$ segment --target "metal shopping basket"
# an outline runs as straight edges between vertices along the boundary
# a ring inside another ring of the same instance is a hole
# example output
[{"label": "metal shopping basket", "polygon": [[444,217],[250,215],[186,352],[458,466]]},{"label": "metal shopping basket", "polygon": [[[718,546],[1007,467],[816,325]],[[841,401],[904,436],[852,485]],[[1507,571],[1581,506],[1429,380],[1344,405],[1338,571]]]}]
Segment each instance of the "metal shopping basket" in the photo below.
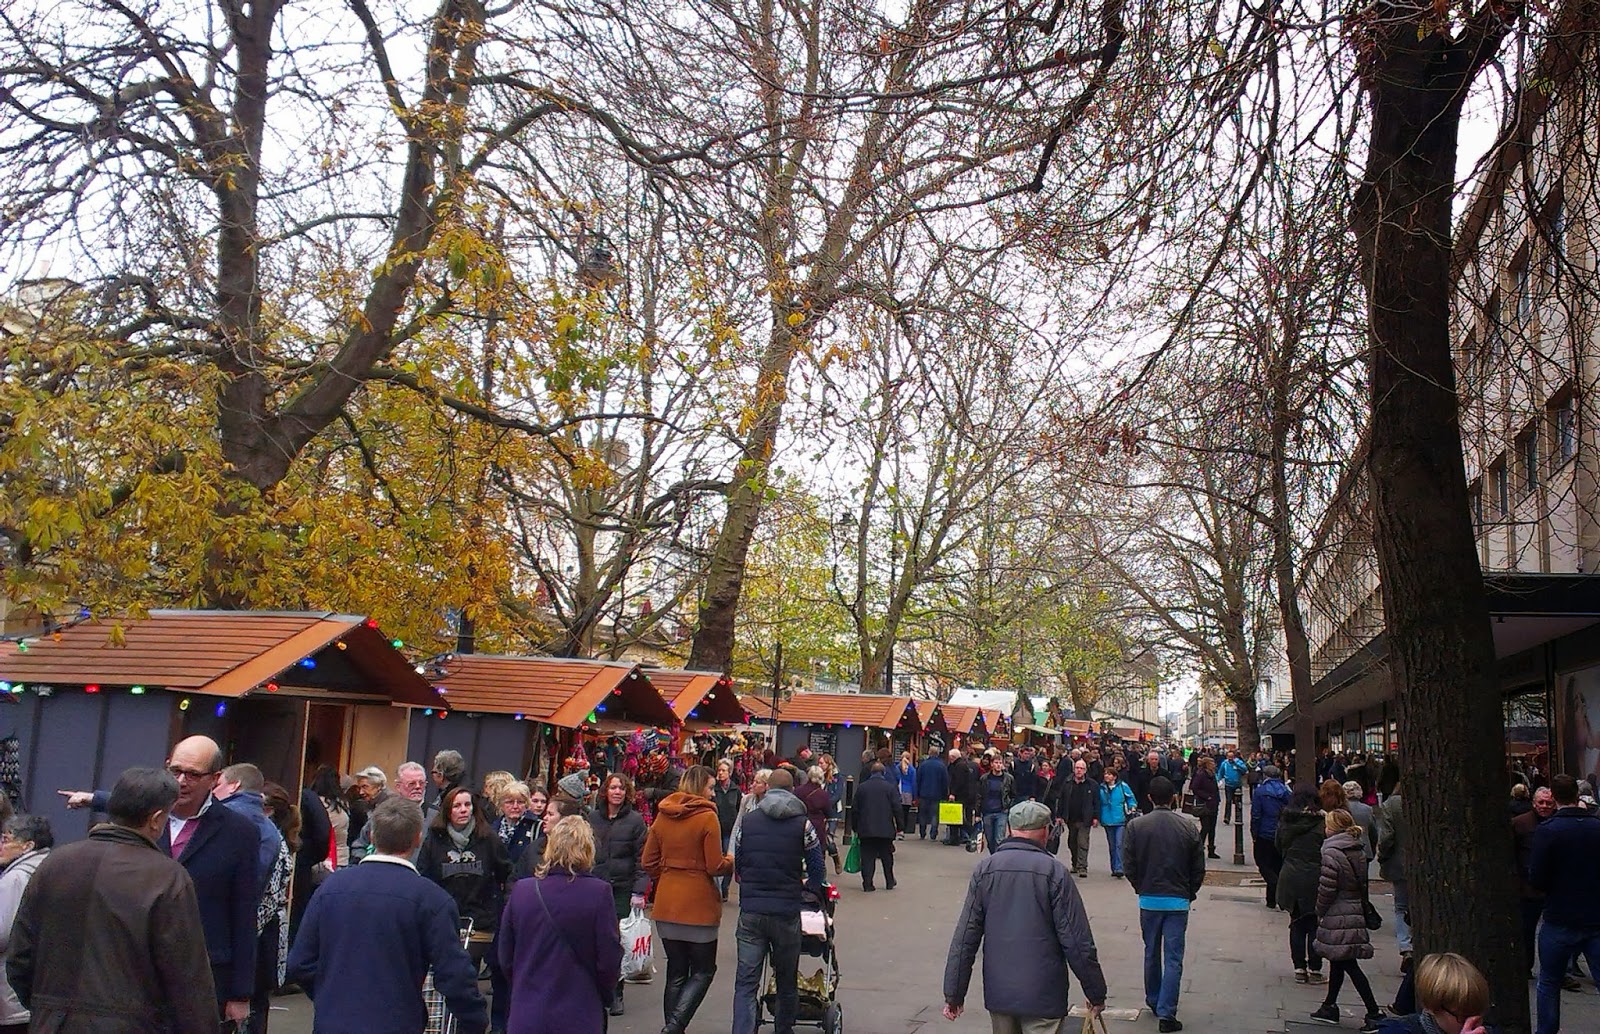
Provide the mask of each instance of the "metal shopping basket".
[{"label": "metal shopping basket", "polygon": [[[425,979],[422,992],[427,1014],[427,1022],[422,1034],[457,1034],[457,1019],[448,1011],[444,997],[434,986],[432,969],[430,969]],[[466,949],[470,940],[473,928],[472,919],[466,919],[460,929],[462,948]]]}]

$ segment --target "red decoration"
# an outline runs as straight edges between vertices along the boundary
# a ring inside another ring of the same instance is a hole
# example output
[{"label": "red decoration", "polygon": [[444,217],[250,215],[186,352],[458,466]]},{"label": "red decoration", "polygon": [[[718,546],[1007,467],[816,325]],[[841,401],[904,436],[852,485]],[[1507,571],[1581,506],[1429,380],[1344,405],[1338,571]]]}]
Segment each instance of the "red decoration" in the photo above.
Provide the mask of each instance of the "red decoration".
[{"label": "red decoration", "polygon": [[85,686],[85,692],[89,694],[96,694],[100,692],[100,686],[96,684],[90,684]]},{"label": "red decoration", "polygon": [[276,693],[279,689],[279,686],[277,682],[273,681],[269,681],[264,685],[268,692]]}]

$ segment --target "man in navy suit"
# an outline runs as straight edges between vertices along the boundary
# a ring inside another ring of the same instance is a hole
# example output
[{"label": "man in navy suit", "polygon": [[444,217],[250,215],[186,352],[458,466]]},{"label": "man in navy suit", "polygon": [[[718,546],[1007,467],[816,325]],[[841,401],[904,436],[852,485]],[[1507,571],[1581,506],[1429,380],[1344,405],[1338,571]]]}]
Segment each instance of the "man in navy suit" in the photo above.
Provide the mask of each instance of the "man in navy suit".
[{"label": "man in navy suit", "polygon": [[[259,835],[251,820],[213,800],[212,793],[223,768],[223,754],[218,744],[207,736],[191,736],[179,742],[172,750],[165,768],[178,781],[179,795],[169,811],[167,829],[158,844],[189,872],[198,898],[206,944],[222,1018],[243,1024],[249,1015],[249,1000],[254,990],[256,961],[256,915],[263,881],[258,858]],[[106,810],[110,795],[105,791],[60,791],[70,808],[92,807],[98,811]]]}]

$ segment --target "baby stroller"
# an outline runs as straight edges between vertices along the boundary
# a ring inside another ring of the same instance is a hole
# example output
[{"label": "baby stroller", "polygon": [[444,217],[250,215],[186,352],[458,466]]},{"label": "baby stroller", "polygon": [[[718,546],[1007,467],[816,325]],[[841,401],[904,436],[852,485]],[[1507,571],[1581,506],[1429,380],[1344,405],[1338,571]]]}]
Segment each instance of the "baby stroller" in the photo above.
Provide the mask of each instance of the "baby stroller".
[{"label": "baby stroller", "polygon": [[[423,999],[427,1010],[428,1018],[423,1034],[457,1034],[457,1018],[449,1012],[443,994],[435,989],[433,981],[433,973],[431,969],[427,973],[423,987]],[[473,927],[472,919],[467,919],[461,924],[459,931],[463,948],[470,942]]]},{"label": "baby stroller", "polygon": [[[801,919],[802,932],[796,1025],[816,1026],[825,1034],[843,1034],[843,1008],[837,999],[839,978],[834,931],[834,914],[839,894],[836,886],[827,884],[821,902],[808,890],[803,893]],[[768,964],[764,962],[762,976],[758,986],[763,989],[757,1000],[757,1029],[776,1015],[777,994],[776,983]],[[806,976],[807,958],[818,958],[822,963],[813,976]]]}]

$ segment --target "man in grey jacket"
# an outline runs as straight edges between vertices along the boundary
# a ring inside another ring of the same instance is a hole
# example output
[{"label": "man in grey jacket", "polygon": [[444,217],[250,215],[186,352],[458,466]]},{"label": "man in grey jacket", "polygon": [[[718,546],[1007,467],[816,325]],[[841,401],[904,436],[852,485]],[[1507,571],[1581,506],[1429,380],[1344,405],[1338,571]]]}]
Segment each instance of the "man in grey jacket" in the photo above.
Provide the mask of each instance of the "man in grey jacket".
[{"label": "man in grey jacket", "polygon": [[1127,824],[1123,842],[1123,868],[1128,881],[1139,896],[1140,920],[1145,956],[1145,1000],[1158,1019],[1159,1032],[1182,1031],[1182,1025],[1176,1016],[1190,906],[1204,883],[1205,859],[1198,823],[1188,816],[1170,810],[1176,792],[1173,782],[1162,775],[1149,780],[1149,797],[1153,807],[1149,814],[1136,817]]},{"label": "man in grey jacket", "polygon": [[1071,969],[1083,986],[1088,1012],[1098,1015],[1105,1003],[1106,986],[1083,902],[1064,865],[1044,849],[1051,825],[1051,810],[1037,801],[1016,803],[1007,814],[1010,836],[976,867],[951,942],[944,979],[945,1017],[954,1020],[961,1015],[980,943],[984,953],[984,1002],[996,1034],[1060,1034],[1069,1010],[1067,968]]}]

